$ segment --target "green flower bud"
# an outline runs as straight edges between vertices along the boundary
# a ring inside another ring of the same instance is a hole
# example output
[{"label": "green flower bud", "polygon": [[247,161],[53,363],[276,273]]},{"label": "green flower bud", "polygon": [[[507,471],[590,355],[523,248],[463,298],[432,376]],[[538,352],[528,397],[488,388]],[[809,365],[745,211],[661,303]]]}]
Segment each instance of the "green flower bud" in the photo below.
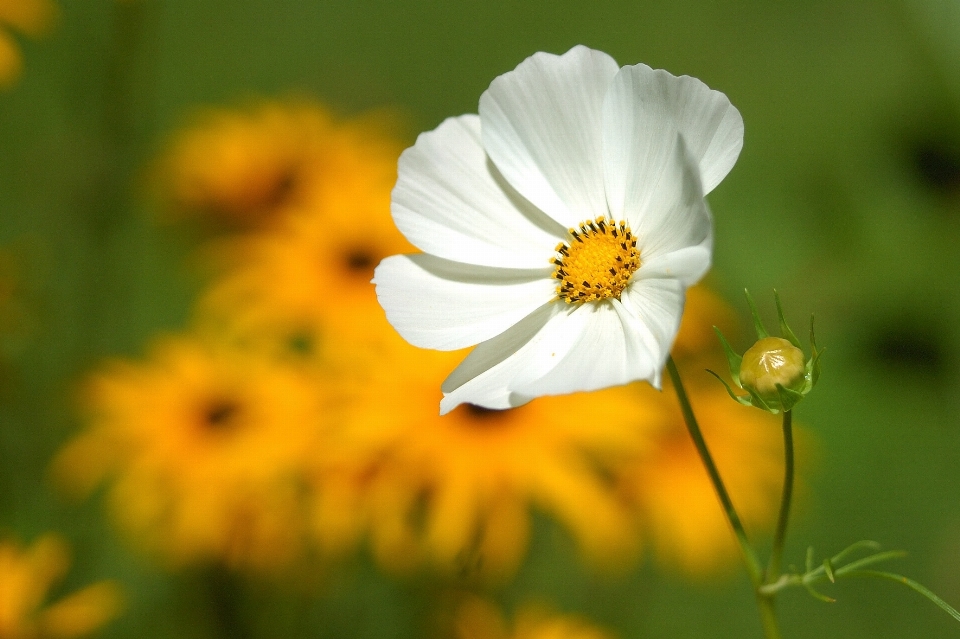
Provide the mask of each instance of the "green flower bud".
[{"label": "green flower bud", "polygon": [[810,392],[819,380],[821,349],[817,349],[812,316],[810,327],[811,356],[807,358],[798,339],[785,321],[779,295],[774,291],[782,337],[771,337],[765,329],[752,299],[747,292],[747,298],[754,320],[758,341],[740,357],[717,329],[718,335],[727,357],[731,377],[736,388],[747,391],[747,396],[739,395],[716,373],[709,371],[723,383],[732,398],[743,405],[750,405],[772,413],[790,410]]},{"label": "green flower bud", "polygon": [[755,392],[768,403],[778,404],[780,400],[777,385],[796,391],[802,390],[805,380],[806,358],[803,352],[784,338],[774,337],[767,337],[759,340],[743,354],[739,375],[742,386]]}]

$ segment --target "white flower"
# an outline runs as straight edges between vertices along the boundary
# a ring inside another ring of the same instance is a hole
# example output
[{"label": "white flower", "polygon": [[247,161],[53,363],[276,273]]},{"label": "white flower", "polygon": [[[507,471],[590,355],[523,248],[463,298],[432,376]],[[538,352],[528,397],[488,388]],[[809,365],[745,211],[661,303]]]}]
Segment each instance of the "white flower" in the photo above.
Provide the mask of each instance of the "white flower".
[{"label": "white flower", "polygon": [[392,214],[399,229],[423,254],[390,256],[378,266],[373,283],[389,321],[406,340],[419,347],[448,350],[478,345],[443,383],[442,414],[465,402],[493,409],[515,407],[537,396],[591,390],[643,379],[659,387],[662,370],[679,326],[686,290],[710,268],[713,224],[704,197],[731,171],[742,146],[743,122],[726,97],[698,80],[639,65],[620,68],[607,54],[578,45],[562,56],[537,53],[494,81],[480,99],[479,114],[450,118],[423,135],[400,157],[398,181],[392,195]]}]

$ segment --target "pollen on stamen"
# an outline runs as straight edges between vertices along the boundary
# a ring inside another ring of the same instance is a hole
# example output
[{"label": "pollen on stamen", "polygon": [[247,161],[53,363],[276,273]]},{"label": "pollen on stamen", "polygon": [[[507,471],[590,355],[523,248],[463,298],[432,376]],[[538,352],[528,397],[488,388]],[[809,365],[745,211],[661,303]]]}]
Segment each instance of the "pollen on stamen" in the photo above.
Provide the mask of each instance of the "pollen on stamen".
[{"label": "pollen on stamen", "polygon": [[579,303],[619,297],[630,281],[634,272],[640,267],[641,261],[636,238],[624,221],[617,222],[603,217],[581,223],[578,228],[569,228],[570,241],[558,244],[555,250],[557,254],[550,262],[555,265],[553,277],[558,280],[557,297],[568,303]]}]

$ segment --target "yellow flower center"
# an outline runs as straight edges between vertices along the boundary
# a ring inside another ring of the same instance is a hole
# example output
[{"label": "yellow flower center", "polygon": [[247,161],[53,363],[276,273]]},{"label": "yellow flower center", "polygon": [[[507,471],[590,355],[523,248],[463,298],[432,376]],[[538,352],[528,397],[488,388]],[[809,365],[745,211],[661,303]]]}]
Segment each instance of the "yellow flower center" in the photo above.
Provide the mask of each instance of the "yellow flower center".
[{"label": "yellow flower center", "polygon": [[602,217],[582,223],[578,229],[569,229],[571,240],[557,245],[557,257],[550,259],[555,266],[553,277],[558,280],[557,296],[569,304],[586,302],[619,297],[630,281],[632,275],[641,265],[640,252],[636,247],[637,241],[624,220],[616,223]]}]

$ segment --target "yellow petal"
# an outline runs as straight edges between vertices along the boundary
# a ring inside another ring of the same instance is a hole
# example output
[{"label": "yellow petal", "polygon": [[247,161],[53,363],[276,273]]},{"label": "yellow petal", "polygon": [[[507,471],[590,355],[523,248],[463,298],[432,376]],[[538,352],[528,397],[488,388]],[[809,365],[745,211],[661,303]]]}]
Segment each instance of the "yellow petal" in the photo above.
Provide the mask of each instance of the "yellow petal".
[{"label": "yellow petal", "polygon": [[47,33],[58,16],[58,7],[49,0],[0,0],[0,21],[7,23],[22,32],[33,37],[38,37]]},{"label": "yellow petal", "polygon": [[65,598],[48,608],[42,613],[39,624],[42,636],[54,639],[68,639],[89,634],[117,616],[122,608],[122,595],[118,586],[111,582],[102,582],[83,589]]},{"label": "yellow petal", "polygon": [[19,48],[13,38],[3,30],[0,30],[0,88],[8,88],[17,82],[22,72],[22,58]]},{"label": "yellow petal", "polygon": [[495,579],[504,578],[513,573],[519,564],[526,550],[529,539],[530,518],[524,503],[516,495],[504,495],[493,502],[488,508],[479,553],[483,563],[482,569],[484,573]]}]

